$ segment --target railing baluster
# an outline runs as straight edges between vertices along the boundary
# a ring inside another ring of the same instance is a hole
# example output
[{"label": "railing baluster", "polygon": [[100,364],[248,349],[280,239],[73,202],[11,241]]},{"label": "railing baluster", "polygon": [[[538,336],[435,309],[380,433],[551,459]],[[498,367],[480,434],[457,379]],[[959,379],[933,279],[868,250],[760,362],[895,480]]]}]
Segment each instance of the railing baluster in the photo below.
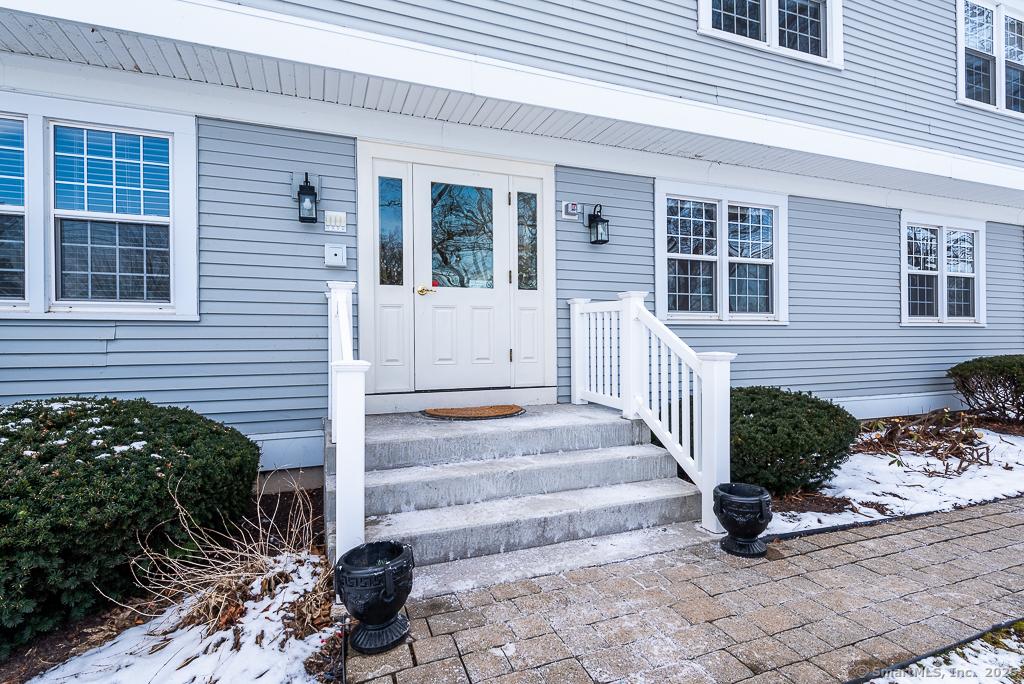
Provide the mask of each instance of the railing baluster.
[{"label": "railing baluster", "polygon": [[621,398],[619,382],[620,365],[621,361],[620,353],[621,315],[618,311],[609,313],[611,326],[610,332],[611,346],[611,373],[610,390],[609,394],[613,397]]},{"label": "railing baluster", "polygon": [[597,345],[596,314],[592,313],[588,315],[588,332],[590,340],[589,344],[591,349],[590,358],[590,378],[589,390],[593,392],[598,391],[597,382],[597,365],[599,361]]},{"label": "railing baluster", "polygon": [[604,362],[603,381],[601,389],[601,393],[607,396],[611,396],[611,314],[604,310],[601,314],[601,331],[603,335],[602,343],[604,347]]},{"label": "railing baluster", "polygon": [[660,365],[661,371],[661,420],[670,430],[670,415],[669,410],[670,404],[670,400],[668,392],[669,386],[669,376],[670,374],[668,366],[669,351],[667,346],[663,342],[659,344],[661,355],[661,361]]},{"label": "railing baluster", "polygon": [[658,356],[657,345],[659,341],[655,335],[651,334],[649,346],[649,363],[651,370],[649,407],[652,413],[654,413],[658,404],[657,390],[658,388],[658,371],[657,366]]},{"label": "railing baluster", "polygon": [[683,437],[681,444],[683,447],[683,453],[696,460],[695,454],[692,450],[693,440],[693,426],[690,419],[691,405],[691,367],[687,364],[683,363],[682,374],[682,386],[683,392],[680,405],[681,434]]},{"label": "railing baluster", "polygon": [[[671,422],[671,430],[675,443],[681,443],[681,407],[679,387],[680,381],[679,375],[680,371],[679,357],[673,353],[670,359],[671,385],[671,389],[670,412],[673,419]],[[683,367],[685,370],[685,363]]]}]

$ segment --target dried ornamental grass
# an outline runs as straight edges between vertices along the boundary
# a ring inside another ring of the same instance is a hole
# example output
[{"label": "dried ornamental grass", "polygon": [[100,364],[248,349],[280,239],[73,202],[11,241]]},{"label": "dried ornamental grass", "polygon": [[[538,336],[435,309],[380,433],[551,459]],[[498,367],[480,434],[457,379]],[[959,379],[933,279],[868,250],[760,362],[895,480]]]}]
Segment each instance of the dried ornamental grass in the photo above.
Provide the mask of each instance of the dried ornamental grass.
[{"label": "dried ornamental grass", "polygon": [[[188,534],[187,543],[178,543],[168,551],[152,549],[142,540],[143,553],[131,563],[138,585],[152,595],[166,600],[181,601],[187,606],[178,622],[170,627],[167,632],[183,627],[202,625],[209,635],[235,625],[245,613],[245,604],[257,596],[273,596],[278,587],[293,580],[288,572],[280,569],[282,556],[300,556],[316,554],[314,533],[315,521],[312,502],[306,492],[296,487],[283,530],[275,521],[279,517],[277,507],[267,513],[261,505],[264,498],[261,491],[258,500],[256,519],[231,525],[226,533],[198,526],[185,508],[177,503],[178,525]],[[302,606],[303,614],[311,610],[313,600],[304,598],[311,606]]]}]

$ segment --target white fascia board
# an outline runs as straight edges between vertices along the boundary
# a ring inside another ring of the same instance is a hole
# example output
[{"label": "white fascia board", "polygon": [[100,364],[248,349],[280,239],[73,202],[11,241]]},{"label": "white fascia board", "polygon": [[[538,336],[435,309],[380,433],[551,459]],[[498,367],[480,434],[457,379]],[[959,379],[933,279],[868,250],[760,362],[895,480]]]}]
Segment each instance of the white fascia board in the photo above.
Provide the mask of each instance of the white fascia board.
[{"label": "white fascia board", "polygon": [[362,143],[379,142],[541,164],[553,164],[687,182],[804,196],[875,206],[938,213],[1024,226],[1024,208],[921,194],[849,181],[842,181],[688,158],[451,123],[286,96],[13,54],[0,53],[0,95],[5,91],[37,94],[83,101],[354,137]]},{"label": "white fascia board", "polygon": [[84,3],[79,0],[0,0],[0,7],[65,20],[386,78],[532,105],[799,151],[1009,188],[1024,190],[1024,167],[997,163],[969,156],[920,147],[771,116],[677,98],[355,30],[327,23],[233,5],[219,0],[148,0],[144,11],[132,0],[108,0],[98,3]]}]

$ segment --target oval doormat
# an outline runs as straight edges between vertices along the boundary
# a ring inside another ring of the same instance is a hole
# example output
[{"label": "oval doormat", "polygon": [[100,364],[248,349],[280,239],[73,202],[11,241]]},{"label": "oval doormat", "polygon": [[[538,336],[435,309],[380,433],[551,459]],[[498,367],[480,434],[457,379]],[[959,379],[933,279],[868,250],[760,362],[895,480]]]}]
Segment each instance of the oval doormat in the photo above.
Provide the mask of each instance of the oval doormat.
[{"label": "oval doormat", "polygon": [[434,408],[425,410],[421,413],[428,417],[449,420],[481,420],[507,418],[523,414],[525,410],[521,406],[510,404],[508,405],[497,405],[461,408]]}]

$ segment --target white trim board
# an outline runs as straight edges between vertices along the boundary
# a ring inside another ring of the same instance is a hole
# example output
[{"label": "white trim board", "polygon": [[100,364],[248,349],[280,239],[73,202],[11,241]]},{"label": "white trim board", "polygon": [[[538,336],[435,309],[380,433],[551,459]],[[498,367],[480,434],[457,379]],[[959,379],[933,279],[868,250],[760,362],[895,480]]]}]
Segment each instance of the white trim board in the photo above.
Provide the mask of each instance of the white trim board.
[{"label": "white trim board", "polygon": [[328,23],[239,6],[217,0],[149,0],[143,13],[132,0],[110,0],[100,3],[83,3],[78,0],[48,0],[43,8],[37,0],[0,0],[0,7],[65,20],[324,67],[554,109],[856,161],[970,181],[1024,190],[1024,168],[801,122],[678,98],[355,30]]},{"label": "white trim board", "polygon": [[1018,225],[1024,224],[1024,208],[954,199],[861,184],[598,145],[474,127],[283,96],[66,63],[12,54],[0,54],[0,90],[47,93],[88,101],[215,118],[354,137],[364,140],[427,147],[441,146],[452,151],[536,163],[551,164],[780,193],[883,207],[928,211]]},{"label": "white trim board", "polygon": [[393,394],[369,394],[366,398],[367,414],[382,414],[420,411],[429,408],[460,408],[503,403],[514,403],[522,406],[533,405],[545,405],[557,403],[557,387],[538,387],[532,388],[498,389],[403,393]]},{"label": "white trim board", "polygon": [[833,398],[829,400],[842,406],[859,419],[922,414],[941,408],[950,408],[956,410],[965,408],[955,392],[925,392],[923,393],[914,393]]}]

